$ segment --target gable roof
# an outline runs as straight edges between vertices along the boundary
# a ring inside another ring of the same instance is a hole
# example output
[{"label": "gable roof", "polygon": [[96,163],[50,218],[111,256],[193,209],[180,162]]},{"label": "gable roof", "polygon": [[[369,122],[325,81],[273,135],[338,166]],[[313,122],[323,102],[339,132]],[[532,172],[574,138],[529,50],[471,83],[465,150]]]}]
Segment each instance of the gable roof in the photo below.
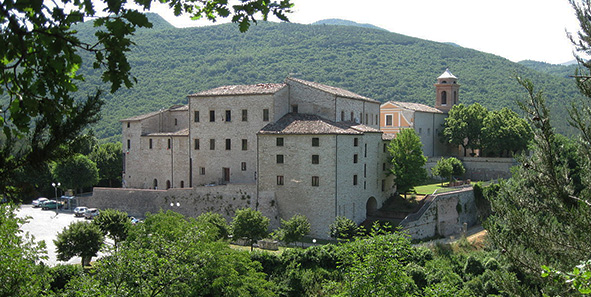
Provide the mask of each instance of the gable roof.
[{"label": "gable roof", "polygon": [[120,122],[124,122],[137,121],[143,120],[159,114],[162,112],[167,111],[188,111],[188,105],[174,105],[167,109],[162,109],[158,111],[148,113],[128,118],[120,120]]},{"label": "gable roof", "polygon": [[259,83],[261,84],[247,85],[235,85],[223,86],[212,89],[189,95],[190,97],[195,96],[222,96],[245,95],[252,95],[273,94],[280,90],[287,85],[283,83]]},{"label": "gable roof", "polygon": [[336,87],[326,85],[318,83],[303,80],[291,77],[287,77],[285,81],[287,85],[291,81],[293,81],[325,92],[341,97],[360,100],[377,103],[379,103],[379,101],[362,96],[347,90]]},{"label": "gable roof", "polygon": [[438,109],[423,104],[417,103],[404,102],[396,101],[389,101],[381,105],[381,107],[389,103],[393,104],[405,109],[422,112],[443,114],[444,112]]},{"label": "gable roof", "polygon": [[328,120],[316,115],[296,113],[288,113],[276,122],[268,124],[259,131],[258,134],[362,134],[368,132],[382,133],[380,130],[368,126],[349,121],[345,122],[335,122]]}]

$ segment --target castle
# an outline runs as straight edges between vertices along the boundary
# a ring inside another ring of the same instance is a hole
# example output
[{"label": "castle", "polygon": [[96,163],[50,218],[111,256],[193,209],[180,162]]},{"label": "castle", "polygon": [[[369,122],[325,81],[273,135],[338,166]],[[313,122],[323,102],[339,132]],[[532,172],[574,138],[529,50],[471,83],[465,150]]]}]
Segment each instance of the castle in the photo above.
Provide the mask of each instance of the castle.
[{"label": "castle", "polygon": [[387,145],[401,127],[415,128],[423,142],[426,155],[435,157],[449,150],[438,142],[437,133],[449,109],[457,102],[459,85],[452,73],[447,70],[438,79],[436,86],[436,109],[423,105],[389,101],[381,105],[378,101],[338,88],[290,77],[286,78],[285,83],[225,86],[189,95],[187,104],[121,120],[123,127],[122,140],[124,153],[123,184],[125,188],[166,190],[191,188],[195,193],[213,187],[233,186],[255,198],[257,202],[250,206],[258,209],[261,201],[271,201],[272,211],[267,206],[260,209],[266,216],[288,219],[297,214],[306,214],[312,226],[311,236],[328,238],[328,225],[338,216],[345,216],[360,224],[366,217],[368,212],[378,209],[396,191],[389,170],[389,156]]}]

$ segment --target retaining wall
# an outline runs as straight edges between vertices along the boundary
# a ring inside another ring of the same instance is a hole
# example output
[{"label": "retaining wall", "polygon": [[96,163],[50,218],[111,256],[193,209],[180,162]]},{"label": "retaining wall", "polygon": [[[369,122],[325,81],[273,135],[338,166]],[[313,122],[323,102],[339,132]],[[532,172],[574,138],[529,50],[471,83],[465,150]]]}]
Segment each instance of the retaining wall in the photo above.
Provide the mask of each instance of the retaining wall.
[{"label": "retaining wall", "polygon": [[[518,165],[514,158],[495,158],[473,157],[464,157],[460,159],[466,169],[465,178],[475,180],[490,180],[502,178],[508,178],[512,176],[510,170],[512,166]],[[441,157],[432,157],[428,159],[425,167],[430,174],[432,169]]]}]

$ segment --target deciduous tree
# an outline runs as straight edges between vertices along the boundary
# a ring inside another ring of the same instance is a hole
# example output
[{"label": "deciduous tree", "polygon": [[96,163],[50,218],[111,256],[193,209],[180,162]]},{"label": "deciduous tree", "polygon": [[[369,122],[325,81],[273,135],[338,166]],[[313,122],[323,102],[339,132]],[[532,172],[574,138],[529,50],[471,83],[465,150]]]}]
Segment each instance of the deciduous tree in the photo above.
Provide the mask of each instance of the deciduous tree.
[{"label": "deciduous tree", "polygon": [[462,176],[465,172],[465,168],[462,163],[459,159],[453,157],[447,158],[442,157],[432,169],[433,175],[439,176],[443,178],[447,178],[451,184],[453,180],[453,176]]},{"label": "deciduous tree", "polygon": [[423,166],[426,164],[427,158],[423,155],[422,144],[419,137],[413,129],[402,129],[388,145],[388,150],[390,154],[392,167],[390,171],[394,176],[394,181],[399,193],[406,193],[413,189],[415,185],[418,185],[427,178],[427,173]]},{"label": "deciduous tree", "polygon": [[129,217],[127,213],[118,210],[110,209],[104,209],[106,210],[101,210],[100,214],[93,219],[92,223],[98,226],[104,235],[109,237],[114,240],[114,243],[117,248],[119,243],[127,238],[128,233],[131,226],[131,222]]},{"label": "deciduous tree", "polygon": [[80,189],[86,187],[90,187],[96,184],[99,178],[99,173],[95,163],[85,156],[78,153],[77,155],[56,163],[52,170],[53,177],[61,183],[66,189]]},{"label": "deciduous tree", "polygon": [[358,233],[358,227],[356,223],[350,219],[342,216],[337,216],[334,222],[329,226],[330,230],[330,234],[331,238],[348,240],[354,238]]},{"label": "deciduous tree", "polygon": [[445,120],[443,135],[443,140],[450,144],[462,146],[464,150],[464,157],[468,148],[473,150],[481,148],[482,134],[482,129],[484,124],[484,120],[488,113],[488,110],[479,104],[475,102],[474,104],[467,106],[463,104],[456,105],[449,111],[449,115]]},{"label": "deciduous tree", "polygon": [[303,215],[297,214],[287,221],[282,219],[281,222],[281,227],[279,230],[280,240],[288,244],[293,242],[297,242],[310,232],[311,226],[309,221],[307,217]]},{"label": "deciduous tree", "polygon": [[256,241],[265,237],[268,233],[269,219],[263,216],[261,212],[248,208],[238,209],[231,224],[232,232],[235,239],[244,238],[248,239],[251,247],[251,251],[253,250],[253,246]]},{"label": "deciduous tree", "polygon": [[482,131],[482,147],[486,155],[503,156],[503,152],[507,152],[507,156],[511,156],[520,151],[525,151],[533,136],[529,125],[526,120],[520,117],[513,111],[507,108],[504,108],[498,111],[490,111],[484,119]]},{"label": "deciduous tree", "polygon": [[123,157],[122,156],[122,146],[120,142],[115,143],[106,143],[95,146],[88,157],[94,162],[95,162],[99,171],[99,185],[111,187],[120,187],[121,185]]},{"label": "deciduous tree", "polygon": [[100,250],[103,244],[104,237],[97,225],[87,222],[79,221],[70,224],[68,227],[64,228],[62,232],[58,233],[57,238],[54,242],[56,246],[57,255],[57,259],[61,261],[67,261],[76,256],[80,256],[82,259],[82,266],[89,266],[91,260]]}]

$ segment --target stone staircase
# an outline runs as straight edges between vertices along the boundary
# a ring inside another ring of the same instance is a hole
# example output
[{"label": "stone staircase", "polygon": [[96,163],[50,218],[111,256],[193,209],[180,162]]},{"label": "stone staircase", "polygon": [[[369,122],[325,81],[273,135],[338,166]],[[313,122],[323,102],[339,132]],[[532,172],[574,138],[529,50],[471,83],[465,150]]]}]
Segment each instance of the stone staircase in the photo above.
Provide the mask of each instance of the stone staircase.
[{"label": "stone staircase", "polygon": [[366,220],[360,224],[368,230],[376,220],[383,223],[388,223],[394,227],[398,226],[400,222],[406,218],[410,214],[415,213],[420,210],[423,205],[427,199],[427,197],[419,201],[414,205],[410,205],[410,203],[406,203],[407,205],[402,209],[398,206],[405,203],[401,198],[392,198],[388,200],[384,203],[383,207],[373,212],[368,213]]}]

